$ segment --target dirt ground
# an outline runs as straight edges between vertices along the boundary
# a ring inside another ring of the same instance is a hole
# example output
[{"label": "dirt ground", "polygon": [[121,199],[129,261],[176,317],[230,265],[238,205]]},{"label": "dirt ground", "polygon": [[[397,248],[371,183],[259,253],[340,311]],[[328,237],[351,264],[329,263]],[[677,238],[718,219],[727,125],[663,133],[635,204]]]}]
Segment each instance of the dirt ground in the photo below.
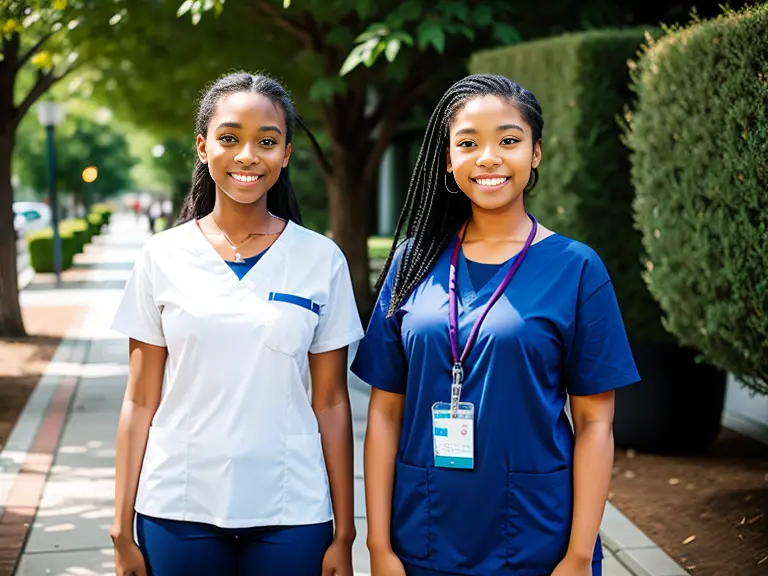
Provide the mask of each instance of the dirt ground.
[{"label": "dirt ground", "polygon": [[724,428],[717,440],[705,453],[692,457],[664,457],[617,450],[610,499],[615,506],[692,575],[703,576],[737,576],[768,575],[768,447]]},{"label": "dirt ground", "polygon": [[25,326],[29,337],[17,340],[0,339],[0,450],[4,446],[18,418],[35,386],[47,367],[66,331],[82,322],[86,307],[45,307],[33,308],[27,307],[22,310]]}]

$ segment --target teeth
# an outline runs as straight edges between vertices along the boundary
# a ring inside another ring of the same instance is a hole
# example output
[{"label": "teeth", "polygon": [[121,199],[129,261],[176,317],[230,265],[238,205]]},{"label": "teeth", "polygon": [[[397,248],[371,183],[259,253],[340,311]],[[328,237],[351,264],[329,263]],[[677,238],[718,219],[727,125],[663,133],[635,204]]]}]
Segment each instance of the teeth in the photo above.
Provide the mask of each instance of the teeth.
[{"label": "teeth", "polygon": [[253,182],[257,181],[260,177],[261,176],[244,176],[236,174],[231,174],[232,177],[237,180],[246,183]]},{"label": "teeth", "polygon": [[494,178],[490,179],[484,178],[486,179],[475,179],[479,184],[483,186],[496,186],[506,182],[507,178]]}]

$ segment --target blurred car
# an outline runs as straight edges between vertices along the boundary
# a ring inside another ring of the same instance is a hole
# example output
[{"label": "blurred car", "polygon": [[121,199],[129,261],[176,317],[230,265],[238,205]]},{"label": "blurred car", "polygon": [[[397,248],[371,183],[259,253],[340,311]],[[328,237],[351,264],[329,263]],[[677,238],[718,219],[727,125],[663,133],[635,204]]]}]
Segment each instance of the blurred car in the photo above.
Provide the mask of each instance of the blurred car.
[{"label": "blurred car", "polygon": [[51,225],[51,211],[47,204],[40,202],[32,202],[20,201],[13,203],[14,223],[14,228],[19,238],[23,238],[27,233],[36,231]]}]

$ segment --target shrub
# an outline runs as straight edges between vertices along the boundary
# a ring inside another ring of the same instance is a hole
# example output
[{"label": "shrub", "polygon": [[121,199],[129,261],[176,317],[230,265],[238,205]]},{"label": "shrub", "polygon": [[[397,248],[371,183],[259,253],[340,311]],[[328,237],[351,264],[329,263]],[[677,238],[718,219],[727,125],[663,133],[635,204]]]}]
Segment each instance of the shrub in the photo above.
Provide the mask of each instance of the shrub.
[{"label": "shrub", "polygon": [[[30,264],[37,273],[46,273],[53,272],[53,232],[52,228],[45,228],[38,231],[31,233],[27,236],[27,243],[30,261]],[[63,229],[60,225],[60,231],[62,250],[62,270],[66,270],[72,266],[74,256],[77,252],[77,246],[74,234],[71,229]]]},{"label": "shrub", "polygon": [[700,349],[705,360],[732,372],[757,391],[768,393],[768,72],[768,7],[763,6],[668,31],[666,37],[648,44],[633,73],[634,88],[638,96],[626,140],[631,149],[632,176],[637,192],[635,215],[648,255],[645,281],[665,312],[665,326],[685,344]]},{"label": "shrub", "polygon": [[95,212],[97,213],[91,212],[93,213],[88,214],[87,219],[89,226],[89,230],[91,238],[92,237],[100,234],[104,222],[102,213]]},{"label": "shrub", "polygon": [[661,312],[642,280],[642,247],[640,235],[634,228],[632,210],[633,190],[630,177],[629,151],[621,143],[622,130],[618,119],[631,99],[627,61],[636,56],[645,35],[644,29],[594,31],[566,35],[478,53],[471,58],[470,69],[472,73],[497,73],[513,79],[535,94],[542,106],[544,118],[543,153],[539,183],[527,201],[527,206],[543,224],[564,235],[586,243],[599,253],[611,274],[629,335],[635,341],[659,342],[672,339],[661,326]]},{"label": "shrub", "polygon": [[81,219],[76,219],[74,220],[65,220],[60,223],[60,231],[65,232],[72,232],[75,241],[76,253],[82,253],[86,244],[90,241],[88,221]]}]

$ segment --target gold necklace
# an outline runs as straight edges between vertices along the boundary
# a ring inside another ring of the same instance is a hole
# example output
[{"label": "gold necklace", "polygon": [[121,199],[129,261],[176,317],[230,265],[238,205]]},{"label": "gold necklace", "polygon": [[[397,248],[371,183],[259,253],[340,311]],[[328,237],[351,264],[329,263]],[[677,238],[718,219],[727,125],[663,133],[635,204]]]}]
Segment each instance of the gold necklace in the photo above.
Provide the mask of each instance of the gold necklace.
[{"label": "gold necklace", "polygon": [[[219,230],[233,251],[235,259],[234,262],[239,263],[244,263],[245,261],[241,256],[240,252],[237,246],[218,224],[212,214],[211,218],[215,225]],[[240,248],[249,242],[253,238],[259,236],[270,236],[278,234],[280,232],[270,233],[271,232],[264,233],[260,233],[249,233],[240,245]]]}]

